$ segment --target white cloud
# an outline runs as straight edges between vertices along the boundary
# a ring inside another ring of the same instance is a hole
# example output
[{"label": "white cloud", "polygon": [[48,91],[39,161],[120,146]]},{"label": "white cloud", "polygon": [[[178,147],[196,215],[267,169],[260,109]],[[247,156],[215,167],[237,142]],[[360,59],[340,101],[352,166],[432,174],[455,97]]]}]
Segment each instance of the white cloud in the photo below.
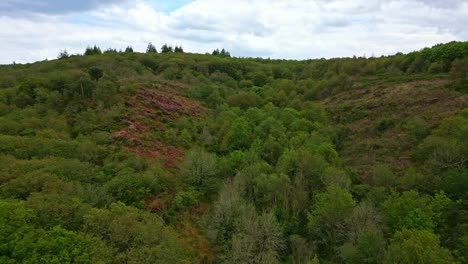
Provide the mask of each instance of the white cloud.
[{"label": "white cloud", "polygon": [[0,17],[0,26],[3,30],[0,34],[2,50],[7,51],[0,54],[0,63],[29,62],[46,58],[54,58],[60,49],[67,48],[71,53],[81,52],[89,44],[96,44],[104,48],[110,47],[123,48],[129,44],[142,52],[149,41],[159,46],[166,42],[173,45],[183,45],[184,49],[193,52],[208,52],[216,48],[227,48],[234,56],[255,56],[298,59],[347,56],[367,54],[390,54],[400,51],[406,52],[443,42],[454,40],[468,40],[468,1],[442,0],[433,1],[425,0],[372,1],[360,0],[311,1],[307,0],[240,0],[236,1],[196,0],[169,13],[158,11],[149,3],[141,0],[125,6],[110,6],[81,14],[73,17],[69,15],[53,16],[38,16],[33,19],[15,18],[7,16]]}]

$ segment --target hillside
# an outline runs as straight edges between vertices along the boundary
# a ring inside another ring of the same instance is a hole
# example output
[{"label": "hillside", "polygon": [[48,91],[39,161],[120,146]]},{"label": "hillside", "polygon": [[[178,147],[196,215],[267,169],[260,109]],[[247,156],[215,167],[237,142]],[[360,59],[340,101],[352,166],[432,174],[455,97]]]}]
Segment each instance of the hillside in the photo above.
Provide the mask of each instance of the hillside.
[{"label": "hillside", "polygon": [[245,58],[232,58],[227,54],[202,55],[179,52],[156,53],[110,52],[103,54],[76,55],[51,61],[0,66],[0,263],[415,263],[465,263],[468,259],[467,198],[468,178],[468,42],[452,42],[410,53],[376,58],[350,58],[295,61]]},{"label": "hillside", "polygon": [[444,88],[450,84],[450,80],[445,78],[440,79],[422,80],[391,84],[386,86],[378,85],[367,88],[342,92],[334,96],[324,99],[323,103],[330,112],[335,125],[345,127],[346,139],[339,153],[348,165],[363,175],[369,176],[372,172],[373,167],[380,164],[386,164],[399,175],[411,165],[411,155],[418,143],[443,121],[467,107],[468,101],[466,94]]}]

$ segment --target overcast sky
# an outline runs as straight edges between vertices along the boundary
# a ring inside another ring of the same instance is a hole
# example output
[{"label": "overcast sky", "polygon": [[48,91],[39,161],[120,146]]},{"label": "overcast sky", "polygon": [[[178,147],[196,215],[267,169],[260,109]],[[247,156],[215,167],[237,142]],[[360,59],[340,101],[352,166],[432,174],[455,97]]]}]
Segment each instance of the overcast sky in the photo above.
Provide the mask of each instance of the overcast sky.
[{"label": "overcast sky", "polygon": [[112,48],[123,49],[130,44],[137,51],[144,51],[149,41],[159,48],[162,44],[181,45],[186,51],[201,53],[210,52],[216,48],[226,48],[233,56],[248,57],[263,57],[293,59],[344,57],[356,55],[385,55],[416,50],[424,47],[455,40],[468,41],[468,0],[283,0],[132,0],[0,0],[0,64],[32,62],[45,59],[55,59],[60,50],[67,49],[69,53],[83,53],[86,46],[96,44],[103,49]]}]

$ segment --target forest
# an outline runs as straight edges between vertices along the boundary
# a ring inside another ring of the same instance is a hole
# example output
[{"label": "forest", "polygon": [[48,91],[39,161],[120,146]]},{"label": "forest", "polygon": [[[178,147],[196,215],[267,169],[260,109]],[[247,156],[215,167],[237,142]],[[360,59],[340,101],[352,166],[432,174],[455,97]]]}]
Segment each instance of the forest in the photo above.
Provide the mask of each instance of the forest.
[{"label": "forest", "polygon": [[165,44],[160,50],[150,43],[145,53],[137,53],[130,47],[122,51],[89,46],[82,55],[72,55],[63,50],[55,60],[0,66],[0,263],[289,263],[293,264],[346,263],[468,263],[468,42],[450,42],[408,53],[389,56],[302,60],[281,60],[234,57],[224,49],[207,54],[192,54]]}]

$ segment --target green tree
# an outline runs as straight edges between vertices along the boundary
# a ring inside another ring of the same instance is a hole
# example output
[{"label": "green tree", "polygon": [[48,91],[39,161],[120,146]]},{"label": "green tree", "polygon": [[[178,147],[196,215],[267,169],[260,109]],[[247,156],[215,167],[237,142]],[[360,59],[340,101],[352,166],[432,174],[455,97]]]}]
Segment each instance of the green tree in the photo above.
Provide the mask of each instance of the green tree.
[{"label": "green tree", "polygon": [[182,47],[183,46],[175,46],[174,48],[174,52],[179,53],[184,53],[184,51]]},{"label": "green tree", "polygon": [[390,168],[386,165],[382,164],[378,164],[373,167],[372,172],[372,179],[375,186],[381,186],[390,188],[396,184],[396,180],[394,175]]},{"label": "green tree", "polygon": [[318,193],[314,195],[312,207],[308,215],[308,227],[312,236],[315,237],[319,247],[319,253],[324,256],[332,257],[335,251],[335,247],[343,243],[346,237],[347,229],[346,220],[351,214],[356,204],[349,192],[337,186],[330,186],[325,193]]},{"label": "green tree", "polygon": [[181,172],[183,176],[187,183],[194,187],[198,191],[204,193],[205,195],[209,195],[213,193],[218,182],[216,177],[218,173],[219,167],[218,169],[217,159],[216,155],[209,153],[205,150],[199,147],[196,147],[189,152],[184,160],[181,165]]},{"label": "green tree", "polygon": [[449,250],[440,246],[439,238],[434,234],[426,230],[403,230],[396,233],[394,237],[393,237],[387,250],[383,262],[384,264],[405,263],[438,263],[442,264],[446,263],[448,264],[457,263]]},{"label": "green tree", "polygon": [[155,46],[150,42],[147,47],[146,52],[147,53],[157,53],[157,50]]},{"label": "green tree", "polygon": [[84,54],[85,56],[92,55],[98,55],[102,54],[102,52],[100,48],[95,45],[92,47],[87,47]]},{"label": "green tree", "polygon": [[284,174],[262,174],[253,179],[254,191],[256,196],[255,200],[259,208],[265,209],[268,208],[287,208],[288,204],[288,196],[291,190],[290,191],[291,186],[289,177]]},{"label": "green tree", "polygon": [[443,193],[437,194],[434,199],[428,195],[420,195],[416,190],[404,192],[401,195],[394,193],[388,197],[386,201],[382,204],[386,214],[387,225],[394,231],[405,229],[432,230],[440,223],[445,220],[439,216],[450,206],[451,202]]},{"label": "green tree", "polygon": [[382,262],[385,246],[385,240],[383,234],[380,230],[371,229],[359,235],[359,236],[354,244],[347,243],[340,248],[341,257],[342,256],[346,263],[350,263],[361,264],[359,263],[377,264]]},{"label": "green tree", "polygon": [[173,50],[172,46],[167,46],[169,45],[165,44],[161,47],[161,53],[169,53],[173,52]]},{"label": "green tree", "polygon": [[88,73],[91,79],[95,81],[98,81],[103,76],[104,72],[103,70],[97,67],[94,66],[88,69]]},{"label": "green tree", "polygon": [[279,263],[279,251],[284,249],[285,245],[280,226],[272,213],[265,213],[259,216],[252,210],[241,216],[240,225],[240,230],[232,237],[232,247],[225,259],[224,263],[243,263],[262,264]]},{"label": "green tree", "polygon": [[219,55],[222,57],[231,57],[230,53],[226,50],[224,48],[220,51]]},{"label": "green tree", "polygon": [[225,138],[227,146],[228,146],[229,150],[244,150],[249,148],[251,144],[251,140],[250,136],[251,130],[250,124],[248,122],[245,118],[238,118],[233,122],[231,127]]},{"label": "green tree", "polygon": [[7,263],[101,263],[112,260],[112,253],[109,247],[99,239],[82,236],[70,231],[65,230],[59,226],[55,226],[47,230],[35,228],[33,224],[35,219],[33,211],[26,208],[23,202],[7,201],[0,201],[0,263]]},{"label": "green tree", "polygon": [[134,51],[132,47],[133,46],[127,46],[125,50],[126,53],[133,53]]},{"label": "green tree", "polygon": [[351,185],[351,180],[345,171],[332,167],[328,167],[330,168],[325,169],[321,177],[322,182],[323,182],[326,187],[333,186],[337,186],[342,188],[343,189],[349,189]]},{"label": "green tree", "polygon": [[157,215],[131,207],[128,207],[121,203],[114,203],[109,206],[109,209],[100,209],[94,208],[84,217],[85,221],[83,228],[84,233],[101,237],[116,249],[114,253],[117,263],[183,263],[189,261],[190,250],[184,247],[182,243],[178,238],[177,233],[171,228],[165,225],[163,220]]},{"label": "green tree", "polygon": [[453,61],[450,73],[451,78],[453,81],[453,83],[457,90],[464,91],[468,91],[468,71],[466,70],[468,67],[468,58],[463,58],[465,59],[461,59]]},{"label": "green tree", "polygon": [[157,170],[151,172],[139,173],[137,174],[130,170],[126,169],[119,172],[117,176],[113,178],[104,185],[105,190],[117,200],[126,203],[127,205],[142,206],[145,198],[149,198],[152,196],[164,191],[164,173]]},{"label": "green tree", "polygon": [[69,55],[66,49],[65,48],[62,52],[61,50],[57,58],[60,59],[64,59],[69,58]]}]

